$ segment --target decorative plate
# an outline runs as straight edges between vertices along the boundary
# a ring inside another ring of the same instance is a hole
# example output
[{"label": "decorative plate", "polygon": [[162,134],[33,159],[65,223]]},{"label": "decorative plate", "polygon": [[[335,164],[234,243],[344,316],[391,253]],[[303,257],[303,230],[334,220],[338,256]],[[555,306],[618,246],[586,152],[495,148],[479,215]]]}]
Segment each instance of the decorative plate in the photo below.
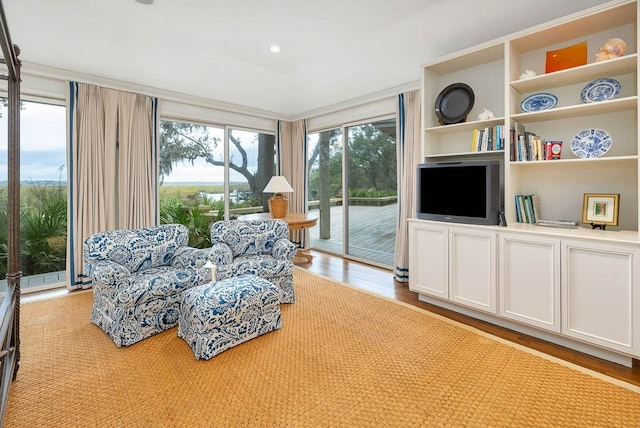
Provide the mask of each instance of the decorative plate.
[{"label": "decorative plate", "polygon": [[617,80],[610,78],[600,78],[602,79],[597,79],[587,84],[583,89],[581,93],[581,98],[583,103],[597,102],[614,99],[619,95],[621,88],[621,84]]},{"label": "decorative plate", "polygon": [[611,148],[612,142],[611,136],[604,129],[593,128],[595,129],[586,129],[579,132],[571,141],[571,151],[577,156],[581,158],[596,158],[602,156]]},{"label": "decorative plate", "polygon": [[534,94],[527,97],[522,101],[520,106],[523,112],[532,112],[550,109],[556,106],[558,102],[558,98],[554,95],[550,93],[537,93],[539,94]]},{"label": "decorative plate", "polygon": [[438,118],[440,124],[443,125],[465,122],[468,114],[471,110],[475,101],[475,96],[471,87],[464,83],[455,83],[448,86],[440,92],[435,102],[435,113]]}]

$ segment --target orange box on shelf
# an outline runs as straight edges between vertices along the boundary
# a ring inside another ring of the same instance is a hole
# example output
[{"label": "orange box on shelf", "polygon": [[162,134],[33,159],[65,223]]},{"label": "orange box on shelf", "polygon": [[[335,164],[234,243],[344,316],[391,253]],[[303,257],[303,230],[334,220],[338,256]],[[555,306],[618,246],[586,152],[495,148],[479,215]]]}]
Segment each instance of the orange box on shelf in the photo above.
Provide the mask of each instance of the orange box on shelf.
[{"label": "orange box on shelf", "polygon": [[546,62],[545,73],[549,73],[561,70],[583,65],[587,64],[587,42],[586,41],[568,47],[556,50],[546,52]]}]

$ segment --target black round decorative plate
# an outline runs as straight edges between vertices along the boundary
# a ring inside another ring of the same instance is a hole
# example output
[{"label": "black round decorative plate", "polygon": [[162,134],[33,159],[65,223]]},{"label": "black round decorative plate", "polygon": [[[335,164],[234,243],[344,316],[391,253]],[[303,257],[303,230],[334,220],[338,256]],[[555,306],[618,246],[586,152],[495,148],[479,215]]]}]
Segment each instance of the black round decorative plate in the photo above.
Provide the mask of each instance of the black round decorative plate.
[{"label": "black round decorative plate", "polygon": [[443,125],[465,122],[468,114],[473,107],[475,100],[475,96],[471,87],[464,83],[455,83],[448,86],[440,92],[435,103],[435,113],[438,118],[440,124]]}]

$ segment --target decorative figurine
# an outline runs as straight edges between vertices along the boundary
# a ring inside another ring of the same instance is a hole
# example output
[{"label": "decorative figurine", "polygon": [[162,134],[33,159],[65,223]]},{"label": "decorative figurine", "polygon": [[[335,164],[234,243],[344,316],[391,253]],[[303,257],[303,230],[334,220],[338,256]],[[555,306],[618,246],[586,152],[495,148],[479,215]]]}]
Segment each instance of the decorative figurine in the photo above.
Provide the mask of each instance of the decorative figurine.
[{"label": "decorative figurine", "polygon": [[608,39],[606,43],[601,47],[596,55],[596,62],[597,62],[614,58],[621,57],[626,50],[626,43],[622,39],[618,38],[611,38],[613,39]]},{"label": "decorative figurine", "polygon": [[483,112],[481,112],[478,116],[478,120],[483,120],[494,119],[495,117],[494,113],[491,111],[485,108]]},{"label": "decorative figurine", "polygon": [[520,80],[534,77],[538,74],[536,72],[532,70],[526,69],[519,77]]}]

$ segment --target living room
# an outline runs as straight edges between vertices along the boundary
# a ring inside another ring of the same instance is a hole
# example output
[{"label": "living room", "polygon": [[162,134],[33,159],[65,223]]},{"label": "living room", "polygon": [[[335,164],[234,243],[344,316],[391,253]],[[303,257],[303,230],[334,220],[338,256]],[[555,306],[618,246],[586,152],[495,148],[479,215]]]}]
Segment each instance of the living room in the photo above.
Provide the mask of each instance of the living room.
[{"label": "living room", "polygon": [[[21,32],[12,30],[17,26],[22,27],[23,18],[12,19],[12,11],[19,16],[15,4],[6,7],[13,40],[21,48],[22,70],[22,99],[32,102],[47,102],[65,106],[69,81],[79,82],[157,97],[159,118],[208,125],[222,125],[222,130],[249,130],[274,137],[279,135],[280,124],[304,121],[307,134],[397,118],[398,95],[421,89],[420,67],[442,56],[513,32],[607,2],[595,1],[561,5],[563,9],[530,5],[520,2],[496,2],[495,7],[508,14],[518,10],[524,20],[520,22],[514,21],[499,30],[494,27],[482,35],[463,40],[456,34],[439,34],[430,46],[402,47],[405,54],[413,59],[407,63],[398,58],[401,71],[389,69],[377,77],[351,72],[357,69],[382,69],[381,65],[370,63],[382,45],[373,42],[373,36],[362,22],[350,32],[345,26],[331,37],[348,34],[355,41],[345,44],[346,52],[333,53],[305,48],[320,57],[331,57],[329,70],[313,62],[313,66],[294,55],[278,64],[278,57],[261,53],[252,59],[236,45],[238,41],[221,25],[219,34],[208,36],[208,40],[232,40],[221,54],[195,54],[203,60],[195,68],[185,59],[187,44],[181,36],[165,42],[161,56],[132,48],[112,55],[99,40],[90,41],[88,28],[80,28],[89,47],[77,49],[88,54],[93,49],[100,52],[107,64],[126,63],[132,66],[114,68],[108,72],[105,64],[99,64],[103,72],[92,70],[80,61],[66,65],[61,62],[66,56],[50,50],[50,59],[29,57],[27,45],[20,40]],[[394,281],[393,267],[361,266],[346,254],[331,255],[312,249],[313,262],[303,266],[308,270],[375,292],[393,296],[414,306],[440,313],[500,336],[506,337],[564,359],[576,360],[596,371],[614,373],[616,377],[637,382],[637,368],[624,367],[560,347],[464,316],[418,300],[405,284]],[[396,20],[392,28],[426,19],[426,15],[438,12],[451,16],[458,5],[454,2],[420,2],[409,3],[401,12],[381,1],[377,6]],[[157,1],[149,5],[137,4],[132,0],[127,2],[125,15],[153,22],[157,29],[160,18],[184,17],[176,11],[169,11]],[[212,72],[225,66],[203,64],[210,57],[231,57],[231,63],[238,66],[233,73],[240,83],[236,85],[208,86],[228,79],[222,74],[216,78]],[[91,21],[96,26],[113,22],[97,20],[96,16],[106,16],[101,9],[76,5],[75,9],[85,14],[85,22]],[[246,24],[260,26],[267,22],[278,28],[283,21],[279,12],[270,11]],[[135,30],[121,19],[115,26],[123,30],[122,38],[142,34],[147,41],[152,33]],[[135,73],[137,61],[168,69],[168,74],[163,76],[157,71]],[[273,80],[261,80],[244,68],[245,63],[254,63]],[[187,78],[191,68],[210,69],[206,78]],[[368,25],[384,28],[385,19],[370,12]],[[350,4],[338,9],[350,17],[357,16],[358,6]],[[347,18],[325,12],[322,16],[343,24]],[[205,31],[206,23],[184,19],[190,26]],[[218,4],[220,15],[232,23],[231,12]],[[482,13],[480,5],[464,4],[473,10]],[[300,22],[301,11],[293,9],[297,13],[290,21]],[[30,7],[50,16],[40,5]],[[423,38],[427,29],[414,30]],[[179,60],[166,52],[180,52]],[[118,44],[115,38],[106,41],[106,45]],[[282,43],[282,54],[287,55],[287,44]],[[356,83],[346,78],[356,74]],[[388,30],[379,32],[391,39]],[[58,24],[69,30],[72,24]],[[167,64],[157,64],[159,58],[163,58]],[[318,38],[317,34],[309,30],[309,35]],[[325,42],[327,49],[335,44]],[[235,57],[227,52],[235,49]],[[306,29],[301,24],[298,33]],[[248,10],[238,7],[246,15]],[[46,22],[39,22],[44,30]],[[431,29],[441,28],[434,24]]]}]

